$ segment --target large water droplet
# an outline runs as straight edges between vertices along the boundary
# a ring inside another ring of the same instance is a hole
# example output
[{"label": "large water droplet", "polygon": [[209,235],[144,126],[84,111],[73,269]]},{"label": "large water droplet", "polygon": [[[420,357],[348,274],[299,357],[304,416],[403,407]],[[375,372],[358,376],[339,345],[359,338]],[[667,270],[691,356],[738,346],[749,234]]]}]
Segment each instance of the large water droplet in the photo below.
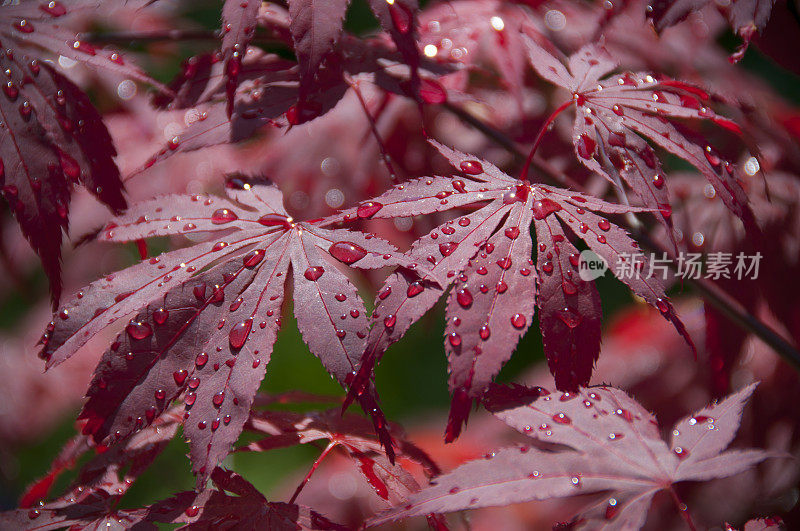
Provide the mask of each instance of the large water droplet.
[{"label": "large water droplet", "polygon": [[258,249],[252,251],[243,257],[243,262],[244,266],[250,268],[254,267],[260,263],[263,259],[265,255],[265,249]]},{"label": "large water droplet", "polygon": [[448,256],[454,252],[459,245],[455,242],[447,242],[439,244],[439,248],[440,252],[444,257]]},{"label": "large water droplet", "polygon": [[14,30],[15,28],[18,32],[25,33],[31,33],[35,30],[33,26],[28,20],[23,19],[17,21],[13,24]]},{"label": "large water droplet", "polygon": [[152,315],[153,317],[153,321],[157,324],[161,325],[165,323],[168,317],[169,313],[166,309],[162,307],[154,311]]},{"label": "large water droplet", "polygon": [[461,345],[462,341],[461,337],[458,333],[454,332],[453,332],[449,334],[448,335],[448,340],[449,344],[453,347],[457,347]]},{"label": "large water droplet", "polygon": [[559,413],[552,416],[553,421],[557,423],[566,425],[571,424],[571,419],[566,414],[562,413]]},{"label": "large water droplet", "polygon": [[186,379],[188,375],[188,371],[182,369],[177,371],[173,372],[173,377],[175,382],[177,386],[182,386]]},{"label": "large water droplet", "polygon": [[360,204],[357,208],[357,217],[364,219],[370,218],[380,211],[383,206],[380,202],[370,201]]},{"label": "large water droplet", "polygon": [[213,212],[211,218],[212,223],[217,225],[229,223],[238,219],[238,217],[236,213],[226,208],[221,208]]},{"label": "large water droplet", "polygon": [[304,273],[305,278],[310,281],[315,281],[321,277],[325,271],[323,267],[319,266],[312,266],[308,267]]},{"label": "large water droplet", "polygon": [[144,339],[148,337],[152,334],[152,330],[149,324],[141,322],[132,321],[126,326],[126,331],[130,337],[136,340],[140,340]]},{"label": "large water droplet", "polygon": [[237,349],[241,348],[246,341],[251,330],[253,319],[250,318],[240,323],[239,323],[232,328],[229,333],[229,341],[232,348]]},{"label": "large water droplet", "polygon": [[258,221],[261,224],[268,227],[279,226],[283,227],[287,229],[291,227],[291,223],[289,222],[287,217],[283,215],[273,213],[269,213],[260,217]]},{"label": "large water droplet", "polygon": [[418,295],[423,292],[424,288],[421,282],[417,281],[413,281],[408,287],[407,291],[407,295],[409,298],[414,297]]},{"label": "large water droplet", "polygon": [[533,215],[535,219],[540,220],[545,218],[551,214],[562,209],[561,205],[560,205],[554,201],[544,197],[543,199],[535,201],[532,207]]},{"label": "large water droplet", "polygon": [[352,242],[344,241],[340,241],[332,244],[329,248],[329,253],[338,260],[346,264],[351,264],[365,257],[367,254],[366,250]]},{"label": "large water droplet", "polygon": [[463,288],[457,292],[456,297],[458,304],[464,308],[469,308],[473,301],[473,297],[471,293],[468,288]]},{"label": "large water droplet", "polygon": [[473,160],[467,160],[460,163],[459,167],[463,173],[470,175],[477,175],[483,173],[483,169],[482,165],[479,161]]},{"label": "large water droplet", "polygon": [[526,317],[523,315],[518,313],[511,316],[511,323],[515,328],[520,329],[524,328],[526,324]]},{"label": "large water droplet", "polygon": [[212,396],[212,404],[218,408],[222,405],[225,395],[225,391],[221,391]]}]

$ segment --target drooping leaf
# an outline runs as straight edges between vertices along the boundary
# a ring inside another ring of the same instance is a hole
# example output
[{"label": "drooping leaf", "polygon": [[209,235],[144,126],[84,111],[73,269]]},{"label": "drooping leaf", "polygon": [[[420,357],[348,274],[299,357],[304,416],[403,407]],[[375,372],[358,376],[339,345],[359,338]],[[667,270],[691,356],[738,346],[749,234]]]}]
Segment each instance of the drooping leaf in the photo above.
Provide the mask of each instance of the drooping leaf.
[{"label": "drooping leaf", "polygon": [[[139,203],[104,228],[101,239],[121,242],[167,234],[220,233],[216,239],[155,257],[91,284],[74,296],[58,313],[45,335],[42,355],[51,366],[68,358],[100,330],[135,311],[134,316],[104,355],[96,371],[81,418],[87,420],[83,432],[108,444],[130,435],[151,422],[182,392],[187,411],[184,434],[190,441],[191,455],[200,485],[235,442],[248,416],[253,397],[265,372],[279,326],[285,285],[290,269],[293,273],[295,312],[303,339],[342,386],[347,384],[367,343],[367,315],[356,289],[340,269],[347,265],[366,269],[401,264],[412,269],[416,266],[387,242],[370,234],[326,228],[326,221],[296,222],[283,210],[281,193],[274,187],[233,182],[227,193],[238,203],[206,196],[173,196]],[[391,442],[373,390],[369,389],[359,397],[391,455]]]},{"label": "drooping leaf", "polygon": [[255,0],[225,0],[222,11],[222,57],[226,79],[227,113],[230,118],[233,111],[234,98],[242,65],[242,61],[248,50],[248,46],[255,32],[257,17],[261,1]]},{"label": "drooping leaf", "polygon": [[62,233],[67,231],[71,191],[75,184],[82,184],[101,201],[115,211],[120,211],[127,206],[122,194],[123,186],[113,158],[116,154],[112,141],[99,115],[83,92],[71,82],[48,65],[35,59],[11,53],[0,56],[0,65],[8,74],[0,101],[2,140],[0,144],[0,187],[24,234],[38,255],[49,278],[52,300],[56,305],[61,293],[60,265]]},{"label": "drooping leaf", "polygon": [[[547,358],[558,388],[567,391],[588,384],[599,350],[601,310],[596,288],[579,277],[579,255],[562,230],[565,225],[618,273],[617,264],[632,258],[639,248],[627,232],[595,212],[617,214],[642,210],[608,203],[586,195],[513,179],[488,162],[434,144],[464,176],[425,178],[398,185],[383,195],[333,217],[338,221],[418,215],[469,205],[479,210],[441,225],[416,242],[407,254],[412,261],[426,264],[429,270],[419,277],[400,271],[392,274],[378,293],[366,352],[348,397],[352,399],[369,380],[373,366],[388,346],[397,341],[418,318],[428,311],[448,288],[452,289],[447,310],[446,340],[453,399],[446,437],[449,442],[457,437],[474,399],[480,396],[511,355],[519,338],[533,320],[534,304],[540,308],[540,322]],[[621,274],[621,280],[671,321],[688,342],[692,342],[667,299],[659,278]],[[533,224],[537,235],[537,264],[534,269],[530,233]],[[646,270],[647,260],[641,255],[640,267]]]},{"label": "drooping leaf", "polygon": [[661,438],[656,418],[622,391],[608,387],[582,388],[577,392],[558,395],[541,388],[523,393],[516,405],[505,404],[495,410],[495,415],[514,428],[539,442],[559,445],[551,452],[535,446],[502,449],[486,455],[484,459],[469,462],[437,478],[431,485],[402,504],[368,521],[369,526],[431,512],[446,512],[529,501],[602,493],[601,498],[590,498],[575,521],[576,526],[588,529],[637,529],[643,526],[652,497],[661,490],[671,490],[677,482],[727,477],[742,472],[772,455],[757,449],[724,451],[738,427],[741,408],[756,386],[751,384],[706,413],[714,415],[700,422],[697,415],[679,422],[675,429],[689,429],[696,458],[685,448],[668,444]]}]

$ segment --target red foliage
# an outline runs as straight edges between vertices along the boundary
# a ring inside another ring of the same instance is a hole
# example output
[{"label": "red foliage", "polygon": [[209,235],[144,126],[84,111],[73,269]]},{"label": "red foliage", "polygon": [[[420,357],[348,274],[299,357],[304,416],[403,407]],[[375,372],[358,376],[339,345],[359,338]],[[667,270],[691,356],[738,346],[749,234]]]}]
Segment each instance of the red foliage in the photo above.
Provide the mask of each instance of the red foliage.
[{"label": "red foliage", "polygon": [[[796,108],[735,64],[767,26],[774,1],[742,0],[719,6],[704,0],[606,2],[454,0],[419,8],[417,0],[368,0],[376,33],[360,37],[345,30],[350,0],[289,0],[282,5],[252,0],[227,0],[222,7],[218,51],[189,57],[167,88],[102,41],[191,40],[174,15],[165,15],[167,32],[143,34],[134,19],[123,37],[85,32],[106,2],[25,0],[0,7],[0,65],[6,76],[0,101],[0,186],[9,208],[48,276],[54,307],[62,292],[62,238],[71,223],[91,233],[74,237],[89,248],[67,253],[66,285],[87,281],[55,312],[39,343],[48,370],[97,342],[106,341],[78,418],[81,432],[22,497],[19,509],[0,514],[0,527],[47,529],[180,524],[188,528],[342,529],[424,515],[436,530],[453,524],[441,513],[549,499],[567,527],[638,529],[664,510],[657,493],[665,491],[688,526],[695,526],[682,497],[695,484],[735,475],[761,478],[754,466],[798,446],[792,406],[781,403],[781,390],[797,385],[797,374],[754,362],[746,351],[753,334],[797,365],[800,330],[796,285],[800,199]],[[444,471],[381,411],[373,372],[385,352],[445,297],[445,338],[451,405],[443,439],[450,444],[464,432],[466,449]],[[333,377],[369,418],[338,411],[287,412],[271,406],[307,396],[273,397],[258,392],[288,304],[292,305],[303,341]],[[642,249],[677,259],[677,253],[744,253],[763,257],[762,276],[748,280],[707,275],[693,283],[704,297],[703,319],[688,311],[687,328],[666,293],[680,275],[654,276]],[[269,500],[243,477],[220,466],[231,452],[259,452],[325,440],[328,444],[286,504]],[[118,509],[119,500],[181,428],[187,442],[197,489],[138,509]],[[606,334],[611,354],[601,353],[603,302],[594,280],[581,274],[581,249],[591,250],[644,302],[679,332],[668,340],[650,318],[635,317]],[[334,521],[318,512],[326,504],[312,491],[313,507],[294,503],[333,449],[364,476],[359,506]],[[494,382],[536,320],[549,373],[538,387]],[[110,274],[104,261],[74,265],[103,242],[135,243],[142,260]],[[640,370],[642,345],[685,349],[695,354],[692,371],[680,373],[676,357],[657,357],[671,371],[659,379]],[[70,207],[75,183],[113,211],[111,219]],[[727,23],[743,40],[731,58],[717,43]],[[79,463],[77,478],[64,494],[49,497],[56,478]],[[138,16],[155,12],[153,0],[110,2]],[[475,405],[486,437],[478,446],[464,426]],[[485,459],[469,459],[477,447],[509,440],[527,444],[491,452]],[[76,398],[66,392],[58,409],[33,400],[28,407],[48,419]],[[21,263],[0,239],[3,268],[14,278]],[[191,243],[148,257],[161,236]],[[134,81],[151,84],[158,92],[147,99],[130,95]],[[719,398],[729,397],[684,418],[698,396]],[[735,517],[738,523],[760,516],[753,497]],[[521,433],[487,427],[486,411]],[[32,376],[20,369],[12,390],[31,388]],[[746,530],[781,525],[779,518],[748,521]],[[80,63],[92,76],[63,74],[51,57],[66,69]],[[591,384],[597,361],[600,376],[626,389]],[[361,294],[374,287],[375,306],[368,311]],[[751,394],[758,415],[741,416]],[[794,480],[783,480],[777,496],[789,495]],[[153,59],[178,50],[153,46]],[[727,514],[702,513],[719,526]],[[527,161],[518,146],[532,143]],[[127,180],[132,204],[122,194]]]}]

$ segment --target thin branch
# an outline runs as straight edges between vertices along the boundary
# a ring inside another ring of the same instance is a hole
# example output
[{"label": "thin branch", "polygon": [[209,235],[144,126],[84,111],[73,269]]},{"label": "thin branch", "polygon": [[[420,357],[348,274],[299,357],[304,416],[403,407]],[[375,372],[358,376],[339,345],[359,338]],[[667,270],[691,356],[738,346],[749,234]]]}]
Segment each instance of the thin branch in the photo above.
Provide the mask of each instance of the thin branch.
[{"label": "thin branch", "polygon": [[[701,297],[742,329],[756,336],[763,341],[781,357],[800,372],[800,352],[772,328],[752,314],[728,293],[711,280],[703,278],[693,279],[689,278],[684,280],[687,284],[697,290]],[[643,247],[670,255],[669,251],[654,241],[646,233],[634,229],[633,234]],[[674,269],[674,260],[670,260],[669,265]]]},{"label": "thin branch", "polygon": [[568,100],[556,109],[546,120],[541,127],[535,139],[531,149],[520,174],[520,180],[527,181],[528,172],[536,151],[544,136],[550,129],[556,117],[570,106],[571,106],[574,100]]},{"label": "thin branch", "polygon": [[320,464],[331,450],[337,446],[339,442],[330,441],[326,448],[322,452],[314,462],[311,468],[296,489],[293,495],[288,503],[293,504],[300,493]]},{"label": "thin branch", "polygon": [[382,160],[388,171],[392,182],[397,182],[397,174],[392,164],[384,142],[378,130],[375,119],[370,112],[367,104],[362,94],[357,81],[351,80],[348,75],[347,82],[355,93],[366,116],[372,133],[375,138],[379,148]]}]

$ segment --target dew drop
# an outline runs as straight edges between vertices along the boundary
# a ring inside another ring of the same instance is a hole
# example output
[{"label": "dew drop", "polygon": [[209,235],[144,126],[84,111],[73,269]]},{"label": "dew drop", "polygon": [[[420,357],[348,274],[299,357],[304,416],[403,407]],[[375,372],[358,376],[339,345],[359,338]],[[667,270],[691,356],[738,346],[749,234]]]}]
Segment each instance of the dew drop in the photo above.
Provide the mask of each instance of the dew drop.
[{"label": "dew drop", "polygon": [[260,263],[263,259],[265,255],[265,249],[258,249],[250,252],[243,257],[243,262],[244,266],[250,268],[254,267]]},{"label": "dew drop", "polygon": [[532,207],[533,215],[536,220],[542,220],[553,213],[562,209],[561,205],[560,205],[554,201],[544,197],[543,199],[535,201]]},{"label": "dew drop", "polygon": [[308,267],[304,273],[305,278],[310,281],[315,281],[321,277],[325,271],[323,267],[319,266],[312,266]]},{"label": "dew drop", "polygon": [[131,321],[126,327],[126,331],[131,338],[136,340],[140,340],[144,339],[148,337],[152,334],[152,330],[149,324],[141,322]]},{"label": "dew drop", "polygon": [[448,335],[448,340],[449,344],[453,347],[458,347],[461,345],[462,341],[461,337],[458,333],[454,332],[453,332],[449,334]]},{"label": "dew drop", "polygon": [[410,298],[414,297],[418,295],[424,291],[424,288],[421,282],[415,281],[408,286],[407,291],[407,296]]},{"label": "dew drop", "polygon": [[571,419],[566,414],[562,413],[559,413],[552,416],[553,421],[560,424],[566,425],[571,424]]},{"label": "dew drop", "polygon": [[156,324],[161,325],[165,323],[168,317],[169,313],[166,309],[162,307],[154,311],[152,315],[153,316],[153,320]]},{"label": "dew drop", "polygon": [[524,328],[526,324],[526,317],[523,315],[518,313],[511,316],[511,323],[515,328],[520,329]]},{"label": "dew drop", "polygon": [[456,297],[458,304],[464,308],[470,307],[473,301],[472,293],[466,288],[457,291]]},{"label": "dew drop", "polygon": [[459,167],[463,173],[470,175],[477,175],[483,173],[483,169],[482,165],[479,161],[473,160],[462,161],[459,165]]},{"label": "dew drop", "polygon": [[370,201],[360,204],[357,208],[357,215],[359,218],[366,219],[370,218],[380,211],[383,206],[380,202]]},{"label": "dew drop", "polygon": [[222,405],[222,404],[224,400],[225,394],[224,390],[219,392],[213,395],[212,400],[213,405],[218,408]]},{"label": "dew drop", "polygon": [[491,331],[488,325],[483,325],[479,330],[479,335],[482,340],[488,340],[491,334]]},{"label": "dew drop", "polygon": [[253,319],[250,318],[240,323],[239,323],[232,328],[229,333],[229,341],[232,348],[237,349],[241,348],[246,341],[251,331]]},{"label": "dew drop", "polygon": [[239,219],[236,213],[226,208],[221,208],[213,212],[211,218],[212,223],[217,225],[229,223]]},{"label": "dew drop", "polygon": [[439,248],[440,252],[445,258],[454,252],[459,245],[455,242],[447,242],[439,244]]},{"label": "dew drop", "polygon": [[367,254],[366,250],[352,242],[340,241],[332,244],[329,248],[330,255],[342,262],[346,264],[351,264],[365,257]]},{"label": "dew drop", "polygon": [[188,371],[182,369],[177,371],[173,372],[173,377],[175,382],[177,386],[182,386],[186,379],[188,375]]}]

